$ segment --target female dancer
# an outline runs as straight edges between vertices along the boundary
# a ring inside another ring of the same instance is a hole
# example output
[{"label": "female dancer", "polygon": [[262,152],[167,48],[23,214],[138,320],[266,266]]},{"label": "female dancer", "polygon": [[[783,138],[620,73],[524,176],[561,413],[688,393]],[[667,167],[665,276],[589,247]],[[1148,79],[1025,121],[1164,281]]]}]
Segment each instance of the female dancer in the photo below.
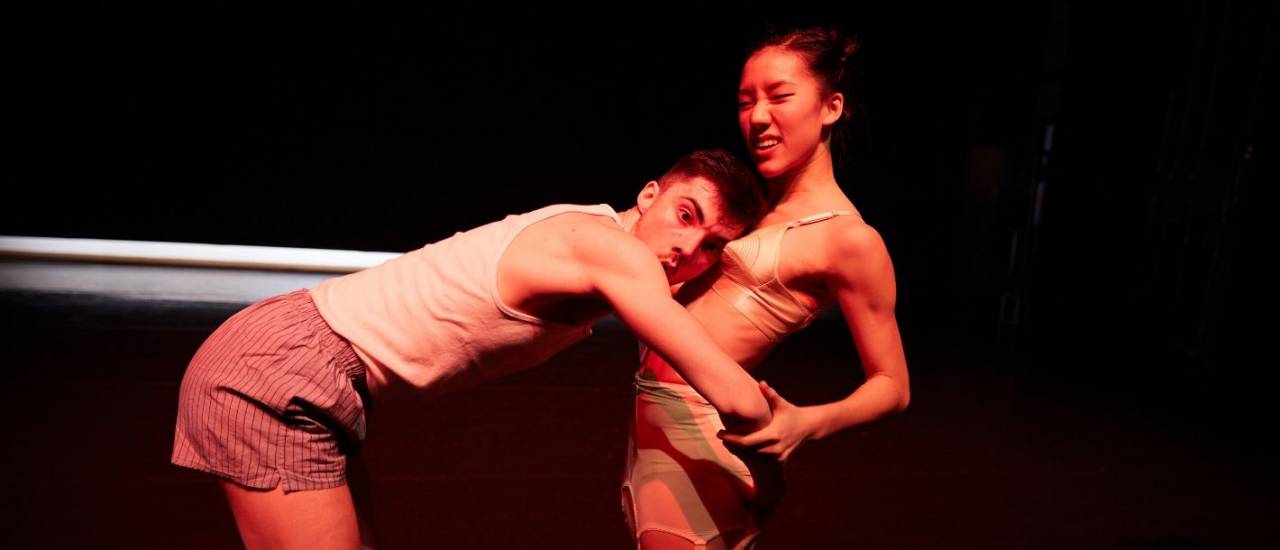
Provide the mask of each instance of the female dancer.
[{"label": "female dancer", "polygon": [[858,389],[840,401],[810,407],[794,407],[761,381],[760,385],[775,415],[769,426],[746,436],[724,435],[717,412],[659,355],[645,352],[636,380],[635,413],[623,490],[623,505],[639,547],[647,550],[750,547],[781,492],[780,466],[801,443],[905,409],[909,401],[908,373],[894,310],[896,289],[891,261],[881,236],[866,223],[834,177],[831,139],[850,116],[848,60],[857,47],[853,41],[829,30],[807,29],[770,37],[753,50],[743,67],[738,94],[740,129],[760,174],[767,180],[775,206],[752,232],[725,247],[721,267],[685,285],[678,297],[725,351],[746,368],[753,368],[783,337],[808,325],[821,310],[836,305],[842,311],[857,347],[866,378]]}]

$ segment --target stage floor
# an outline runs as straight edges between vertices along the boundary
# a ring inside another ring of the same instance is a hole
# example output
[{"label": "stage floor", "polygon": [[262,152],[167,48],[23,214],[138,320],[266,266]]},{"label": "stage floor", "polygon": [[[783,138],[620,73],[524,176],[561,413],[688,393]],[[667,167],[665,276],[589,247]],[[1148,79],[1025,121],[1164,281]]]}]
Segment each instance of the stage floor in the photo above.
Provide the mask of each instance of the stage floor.
[{"label": "stage floor", "polygon": [[[789,464],[789,491],[760,548],[938,548],[1254,548],[1271,539],[1278,483],[1273,459],[1261,446],[1273,432],[1247,422],[1230,426],[1177,403],[1196,396],[1182,387],[1136,399],[1127,389],[1137,382],[1111,383],[1094,368],[1068,371],[1039,364],[1052,358],[997,359],[974,350],[941,348],[907,338],[914,399],[906,414],[802,447]],[[314,275],[246,273],[190,268],[44,265],[46,285],[21,285],[10,276],[0,293],[7,381],[1,392],[5,470],[0,486],[8,524],[0,538],[3,547],[226,548],[239,545],[233,521],[211,479],[168,465],[178,384],[186,362],[211,329],[253,297],[310,285]],[[383,548],[629,548],[618,497],[636,345],[617,322],[604,322],[594,336],[542,367],[405,411],[372,416],[366,453],[372,474],[375,520]],[[846,328],[829,317],[776,350],[761,374],[796,402],[819,402],[848,392],[860,379]],[[151,294],[100,289],[103,281],[119,282],[157,280]],[[184,289],[201,280],[229,292],[164,292],[162,282],[180,280]],[[76,279],[98,282],[76,288]]]}]

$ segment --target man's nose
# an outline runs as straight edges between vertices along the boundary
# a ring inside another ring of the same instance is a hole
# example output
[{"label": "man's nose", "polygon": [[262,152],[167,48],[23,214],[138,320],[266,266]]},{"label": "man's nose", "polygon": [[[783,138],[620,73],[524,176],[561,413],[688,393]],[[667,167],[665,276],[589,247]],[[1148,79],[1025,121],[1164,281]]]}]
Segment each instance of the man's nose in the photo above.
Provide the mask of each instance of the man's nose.
[{"label": "man's nose", "polygon": [[673,250],[676,253],[683,259],[693,254],[699,247],[704,237],[701,232],[691,232],[677,242]]}]

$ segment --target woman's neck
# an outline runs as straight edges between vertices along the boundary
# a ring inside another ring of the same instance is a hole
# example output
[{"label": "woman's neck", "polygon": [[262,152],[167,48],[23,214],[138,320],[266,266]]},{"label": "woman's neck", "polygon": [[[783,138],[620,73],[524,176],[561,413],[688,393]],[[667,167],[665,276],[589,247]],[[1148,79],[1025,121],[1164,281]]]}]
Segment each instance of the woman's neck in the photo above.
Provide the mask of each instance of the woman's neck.
[{"label": "woman's neck", "polygon": [[833,167],[828,147],[823,146],[804,164],[789,172],[771,179],[775,208],[788,204],[804,203],[812,201],[827,202],[833,197],[843,197],[843,193],[835,180]]}]

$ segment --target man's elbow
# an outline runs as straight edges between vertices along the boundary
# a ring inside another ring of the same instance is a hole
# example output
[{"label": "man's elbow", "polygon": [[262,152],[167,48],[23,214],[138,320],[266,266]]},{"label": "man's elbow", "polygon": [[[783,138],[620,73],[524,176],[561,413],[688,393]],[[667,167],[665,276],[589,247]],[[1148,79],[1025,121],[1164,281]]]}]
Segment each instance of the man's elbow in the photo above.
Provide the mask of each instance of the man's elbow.
[{"label": "man's elbow", "polygon": [[771,410],[763,399],[756,400],[740,399],[724,408],[720,413],[728,431],[732,433],[751,433],[768,425],[771,419]]}]

